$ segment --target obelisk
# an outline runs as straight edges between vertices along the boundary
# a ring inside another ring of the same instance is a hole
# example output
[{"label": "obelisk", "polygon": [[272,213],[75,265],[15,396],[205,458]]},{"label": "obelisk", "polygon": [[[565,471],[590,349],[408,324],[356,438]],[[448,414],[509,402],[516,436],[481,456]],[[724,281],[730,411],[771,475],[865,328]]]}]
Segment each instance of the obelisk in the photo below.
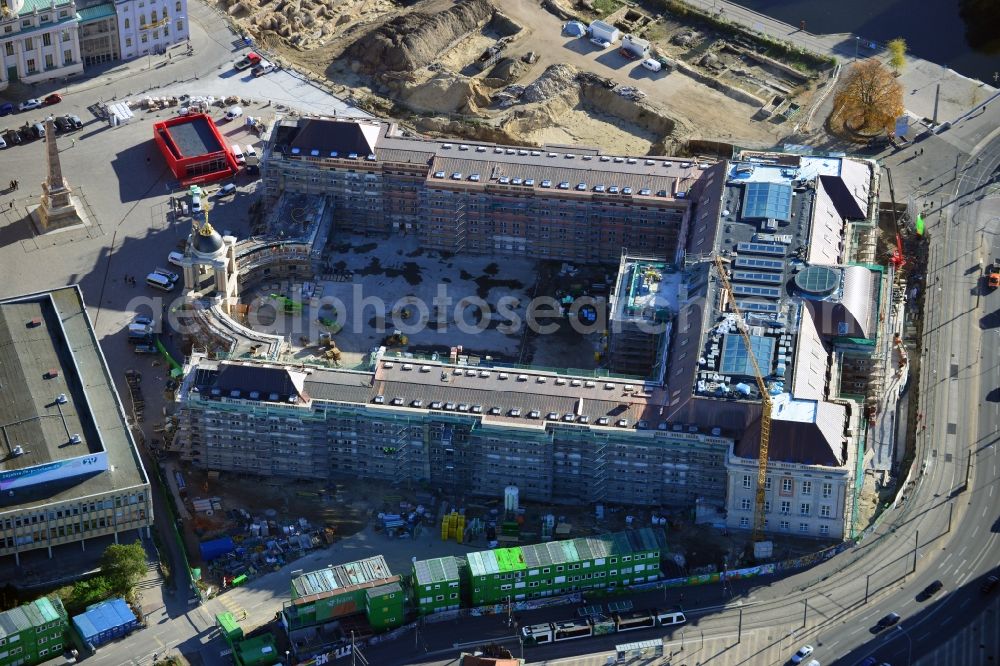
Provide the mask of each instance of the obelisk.
[{"label": "obelisk", "polygon": [[45,121],[45,141],[47,153],[48,177],[41,185],[42,191],[39,206],[32,212],[32,216],[42,233],[58,229],[85,224],[86,218],[62,174],[61,166],[56,138],[56,130],[53,120],[50,116]]}]

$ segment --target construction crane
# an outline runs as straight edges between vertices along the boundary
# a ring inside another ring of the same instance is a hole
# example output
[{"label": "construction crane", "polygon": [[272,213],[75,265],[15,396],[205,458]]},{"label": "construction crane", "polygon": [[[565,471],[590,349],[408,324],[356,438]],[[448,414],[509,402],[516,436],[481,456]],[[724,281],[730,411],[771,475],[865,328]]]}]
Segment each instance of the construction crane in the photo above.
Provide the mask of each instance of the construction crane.
[{"label": "construction crane", "polygon": [[762,412],[760,422],[760,437],[758,471],[758,476],[755,497],[755,505],[753,531],[753,541],[762,541],[765,519],[765,494],[768,463],[768,452],[771,427],[772,401],[762,374],[754,354],[746,322],[736,303],[731,284],[727,275],[726,260],[716,254],[715,264],[729,303],[737,318],[736,326],[743,339],[761,397]]}]

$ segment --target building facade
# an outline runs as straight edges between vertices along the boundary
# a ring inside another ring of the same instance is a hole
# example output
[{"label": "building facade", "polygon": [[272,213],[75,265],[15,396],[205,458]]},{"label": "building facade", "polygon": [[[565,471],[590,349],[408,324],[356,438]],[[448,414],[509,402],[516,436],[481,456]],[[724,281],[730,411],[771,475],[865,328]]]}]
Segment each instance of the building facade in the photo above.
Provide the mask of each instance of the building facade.
[{"label": "building facade", "polygon": [[465,562],[453,556],[436,558],[413,562],[412,580],[414,604],[420,615],[424,615],[461,608],[460,569],[465,566]]},{"label": "building facade", "polygon": [[621,247],[636,246],[675,261],[683,245],[690,207],[687,190],[698,187],[699,165],[677,160],[607,156],[594,149],[530,149],[481,144],[458,144],[404,136],[394,125],[372,121],[309,118],[276,123],[266,146],[261,169],[267,198],[273,202],[285,192],[327,195],[336,209],[337,226],[359,233],[416,233],[425,248],[476,254],[505,254],[582,262],[618,262]]},{"label": "building facade", "polygon": [[81,55],[84,66],[88,66],[118,60],[121,56],[116,9],[113,1],[81,5],[79,9],[79,28]]},{"label": "building facade", "polygon": [[66,643],[69,625],[67,615],[58,597],[44,597],[28,604],[0,613],[0,666],[28,666],[60,657]]},{"label": "building facade", "polygon": [[190,36],[188,21],[187,0],[117,0],[114,5],[117,17],[121,58],[127,60],[145,56],[163,54],[170,46],[188,40]]},{"label": "building facade", "polygon": [[73,1],[15,0],[0,0],[0,89],[5,89],[11,82],[35,83],[67,77],[84,71],[79,36],[77,6]]},{"label": "building facade", "polygon": [[[191,358],[178,398],[181,404],[179,445],[182,457],[203,468],[227,472],[323,480],[349,476],[397,483],[425,481],[444,489],[487,496],[502,496],[505,487],[514,483],[528,499],[549,502],[610,502],[648,506],[693,506],[698,500],[724,504],[727,459],[733,440],[656,420],[652,398],[624,380],[567,378],[539,371],[507,372],[498,368],[468,368],[430,362],[418,366],[386,360],[378,362],[374,373],[312,368],[302,374],[298,367],[259,363],[210,361],[196,355]],[[446,385],[438,377],[443,373],[449,376]]]},{"label": "building facade", "polygon": [[[828,467],[776,461],[769,461],[767,480],[765,487],[765,528],[769,533],[839,540],[845,538],[846,517],[850,510],[848,503],[853,494],[853,475],[842,467]],[[745,458],[734,454],[730,456],[727,465],[728,476],[726,526],[735,529],[751,529],[753,522],[758,472],[757,458]]]},{"label": "building facade", "polygon": [[478,606],[567,594],[589,589],[614,589],[658,580],[661,576],[660,551],[666,547],[666,537],[661,529],[642,528],[637,530],[569,540],[506,548],[470,553],[467,557],[468,566],[466,572],[472,606]]}]

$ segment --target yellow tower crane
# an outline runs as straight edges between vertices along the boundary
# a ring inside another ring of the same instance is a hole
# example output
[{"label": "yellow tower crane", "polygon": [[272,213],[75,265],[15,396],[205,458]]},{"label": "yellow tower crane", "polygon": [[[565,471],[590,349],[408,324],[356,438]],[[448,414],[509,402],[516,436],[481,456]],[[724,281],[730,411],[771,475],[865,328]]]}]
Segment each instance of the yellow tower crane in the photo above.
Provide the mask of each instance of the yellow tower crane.
[{"label": "yellow tower crane", "polygon": [[762,412],[760,422],[760,434],[758,476],[755,497],[753,536],[754,541],[762,541],[765,519],[765,494],[768,463],[768,454],[771,425],[772,403],[767,387],[754,354],[746,322],[736,303],[731,284],[728,277],[725,259],[716,255],[715,264],[730,306],[737,317],[737,328],[743,339],[761,397]]}]

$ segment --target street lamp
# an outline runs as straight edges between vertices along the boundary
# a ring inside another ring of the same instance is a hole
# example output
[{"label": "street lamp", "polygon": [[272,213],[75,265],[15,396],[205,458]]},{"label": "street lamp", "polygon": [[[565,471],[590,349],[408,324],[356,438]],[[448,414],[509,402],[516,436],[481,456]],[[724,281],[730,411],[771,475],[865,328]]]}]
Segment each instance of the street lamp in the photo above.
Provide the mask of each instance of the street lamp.
[{"label": "street lamp", "polygon": [[854,36],[855,42],[855,51],[854,60],[856,61],[858,58],[858,53],[860,37],[858,36]]}]

